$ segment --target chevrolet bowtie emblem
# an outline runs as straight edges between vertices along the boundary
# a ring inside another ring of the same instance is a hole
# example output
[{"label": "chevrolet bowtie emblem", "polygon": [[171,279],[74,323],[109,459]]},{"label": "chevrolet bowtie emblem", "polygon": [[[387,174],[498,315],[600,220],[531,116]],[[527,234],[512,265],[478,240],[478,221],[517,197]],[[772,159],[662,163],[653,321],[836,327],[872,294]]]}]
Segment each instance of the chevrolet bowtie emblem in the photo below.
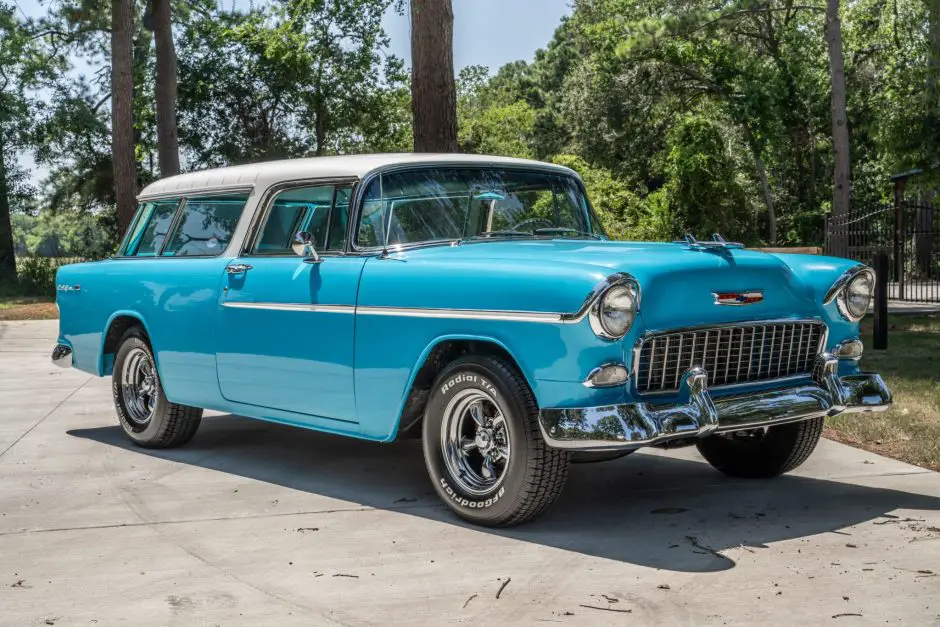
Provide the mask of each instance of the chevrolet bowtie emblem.
[{"label": "chevrolet bowtie emblem", "polygon": [[745,305],[754,304],[762,301],[764,297],[762,290],[751,290],[742,292],[712,292],[715,299],[715,304],[722,305],[740,306]]}]

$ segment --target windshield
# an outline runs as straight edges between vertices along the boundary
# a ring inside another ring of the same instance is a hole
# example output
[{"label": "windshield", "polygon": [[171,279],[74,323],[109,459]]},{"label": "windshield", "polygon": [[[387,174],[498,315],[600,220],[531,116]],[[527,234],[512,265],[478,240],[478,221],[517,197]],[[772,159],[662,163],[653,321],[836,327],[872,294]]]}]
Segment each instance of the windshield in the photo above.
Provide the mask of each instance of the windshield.
[{"label": "windshield", "polygon": [[568,176],[517,170],[466,168],[432,168],[379,175],[369,184],[364,197],[357,242],[360,247],[375,247],[487,237],[602,237],[603,233],[580,186],[574,178]]}]

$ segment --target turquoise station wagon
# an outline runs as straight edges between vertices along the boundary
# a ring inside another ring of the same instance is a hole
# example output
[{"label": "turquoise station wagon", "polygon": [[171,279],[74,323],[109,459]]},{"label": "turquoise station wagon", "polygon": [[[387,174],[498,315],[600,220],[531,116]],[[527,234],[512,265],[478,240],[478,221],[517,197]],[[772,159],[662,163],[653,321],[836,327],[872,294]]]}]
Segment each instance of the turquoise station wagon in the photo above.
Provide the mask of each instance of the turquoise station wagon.
[{"label": "turquoise station wagon", "polygon": [[204,408],[381,442],[409,435],[421,437],[429,476],[438,494],[459,516],[482,525],[501,526],[521,523],[542,514],[563,489],[569,462],[613,459],[646,446],[694,445],[716,469],[736,477],[769,478],[791,470],[806,460],[817,444],[826,415],[888,409],[892,396],[879,375],[860,371],[859,319],[869,310],[875,278],[871,268],[838,258],[754,252],[716,236],[669,243],[617,242],[607,239],[576,173],[558,165],[486,156],[402,154],[315,158],[216,169],[162,179],[143,190],[134,222],[113,259],[62,267],[57,276],[60,331],[53,362],[112,379],[115,410],[127,437],[143,447],[183,446],[197,431]]}]

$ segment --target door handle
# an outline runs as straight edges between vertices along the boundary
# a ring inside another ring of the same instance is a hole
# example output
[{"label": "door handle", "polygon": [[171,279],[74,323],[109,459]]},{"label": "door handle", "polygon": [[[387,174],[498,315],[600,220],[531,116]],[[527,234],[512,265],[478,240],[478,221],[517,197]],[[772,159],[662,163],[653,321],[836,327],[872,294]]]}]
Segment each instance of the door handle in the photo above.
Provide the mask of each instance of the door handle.
[{"label": "door handle", "polygon": [[238,263],[240,264],[233,264],[226,267],[226,272],[231,275],[242,274],[253,268],[253,265],[244,264]]}]

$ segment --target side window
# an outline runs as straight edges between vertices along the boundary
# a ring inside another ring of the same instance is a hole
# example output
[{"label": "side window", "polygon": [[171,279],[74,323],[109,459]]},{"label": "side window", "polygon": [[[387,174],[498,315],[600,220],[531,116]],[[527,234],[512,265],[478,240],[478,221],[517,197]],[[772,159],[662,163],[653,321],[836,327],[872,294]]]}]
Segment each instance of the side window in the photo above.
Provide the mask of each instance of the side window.
[{"label": "side window", "polygon": [[166,256],[211,256],[218,255],[227,247],[247,201],[247,196],[226,196],[222,197],[201,197],[189,199],[183,208],[179,223],[162,254]]},{"label": "side window", "polygon": [[124,251],[124,256],[154,256],[162,248],[180,201],[179,199],[168,199],[143,203],[138,210],[138,216],[130,233],[127,238]]},{"label": "side window", "polygon": [[313,186],[289,189],[278,193],[273,200],[258,237],[251,251],[254,255],[293,255],[291,247],[296,233],[304,230],[312,233],[314,245],[318,251],[342,251],[345,244],[345,231],[351,187]]}]

